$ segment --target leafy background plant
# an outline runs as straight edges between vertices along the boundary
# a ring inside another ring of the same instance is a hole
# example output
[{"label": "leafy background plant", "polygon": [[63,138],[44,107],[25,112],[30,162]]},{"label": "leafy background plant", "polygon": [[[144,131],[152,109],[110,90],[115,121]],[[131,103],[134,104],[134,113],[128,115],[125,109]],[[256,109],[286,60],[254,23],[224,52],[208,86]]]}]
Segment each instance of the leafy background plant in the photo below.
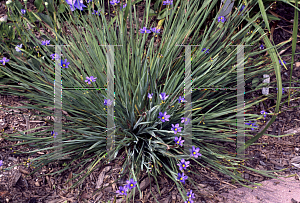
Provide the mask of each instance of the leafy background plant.
[{"label": "leafy background plant", "polygon": [[[62,69],[63,87],[88,86],[81,77],[94,75],[98,79],[88,87],[106,87],[106,49],[98,44],[120,44],[124,46],[115,48],[115,101],[116,147],[113,158],[117,158],[125,153],[124,170],[122,176],[127,175],[138,182],[144,170],[156,178],[158,174],[165,173],[175,182],[177,187],[183,189],[183,185],[176,181],[178,161],[183,158],[189,159],[189,155],[183,154],[183,150],[174,143],[174,133],[171,129],[171,124],[179,123],[184,114],[183,105],[178,103],[178,97],[183,96],[184,80],[184,61],[181,55],[184,49],[175,43],[202,45],[198,47],[192,47],[193,58],[192,69],[193,87],[236,87],[236,49],[227,45],[244,43],[254,45],[245,49],[245,80],[249,81],[253,76],[261,76],[274,70],[274,66],[268,65],[271,61],[261,61],[260,55],[263,51],[259,49],[261,37],[263,33],[262,27],[253,24],[260,17],[259,12],[251,18],[247,15],[241,16],[238,10],[234,11],[224,25],[218,23],[216,15],[209,24],[207,21],[208,13],[214,8],[218,1],[193,2],[178,8],[179,2],[175,3],[166,18],[160,46],[154,47],[154,34],[146,48],[146,36],[130,28],[130,36],[126,35],[126,21],[129,13],[129,23],[137,22],[137,18],[132,19],[131,5],[136,17],[136,7],[129,3],[124,11],[117,10],[117,16],[114,20],[122,32],[117,32],[112,23],[106,22],[103,3],[98,5],[103,11],[100,16],[90,14],[83,16],[75,12],[80,18],[68,19],[62,14],[56,19],[67,19],[66,24],[73,35],[67,35],[62,28],[59,32],[54,29],[55,21],[50,23],[37,16],[37,20],[49,27],[57,38],[42,34],[43,39],[50,39],[51,44],[69,44],[62,56],[71,64],[68,69]],[[207,166],[230,176],[242,184],[246,181],[236,172],[245,169],[268,175],[265,171],[259,171],[240,165],[242,160],[228,153],[231,149],[227,148],[221,149],[215,142],[233,142],[236,135],[232,130],[236,125],[235,115],[236,102],[231,101],[237,97],[235,92],[198,92],[192,95],[193,107],[193,144],[201,149],[202,158],[198,160],[192,159],[192,166],[198,164],[203,167]],[[71,91],[63,90],[63,109],[72,115],[70,123],[62,125],[66,131],[63,135],[64,150],[62,155],[68,155],[72,160],[83,159],[80,165],[84,166],[89,161],[83,158],[89,154],[93,155],[93,163],[89,164],[87,173],[83,170],[79,175],[85,173],[83,179],[91,172],[96,169],[95,164],[103,160],[106,154],[106,112],[102,101],[107,98],[105,90],[95,91]],[[17,87],[13,85],[2,86],[2,92],[28,97],[37,104],[23,106],[27,108],[34,108],[48,116],[54,113],[44,108],[53,106],[53,83],[55,62],[48,57],[55,52],[54,47],[41,46],[31,30],[24,32],[28,44],[38,48],[39,54],[30,48],[21,51],[25,54],[14,55],[10,46],[2,45],[2,50],[10,50],[10,62],[2,70],[14,83],[20,83]],[[47,150],[53,151],[36,159],[32,165],[38,169],[47,164],[57,161],[60,155],[54,152],[57,146],[51,146],[56,142],[48,135],[54,129],[50,128],[45,131],[18,136],[8,135],[7,139],[28,141],[19,144],[29,144],[37,149],[28,153]],[[151,5],[147,2],[145,18],[139,27],[155,27],[158,25],[149,25],[148,20]],[[165,111],[171,116],[169,122],[161,123],[157,113]],[[164,91],[170,97],[162,104],[158,95]],[[258,118],[258,115],[245,114],[246,122]],[[248,3],[249,11],[257,3],[252,1]],[[232,29],[247,21],[243,29]],[[147,93],[155,93],[151,102],[147,97]],[[246,105],[246,109],[261,101],[257,101]],[[202,52],[202,48],[209,48],[209,53]],[[194,180],[188,179],[189,183],[194,184]],[[182,197],[187,196],[180,189]],[[205,117],[205,125],[200,123]],[[224,134],[216,133],[222,129]],[[149,163],[153,163],[153,168],[149,167]],[[190,173],[198,174],[191,169]],[[65,170],[71,167],[69,163]],[[270,43],[266,46],[271,49]],[[199,33],[204,27],[204,32]],[[146,112],[146,117],[141,115]]]}]

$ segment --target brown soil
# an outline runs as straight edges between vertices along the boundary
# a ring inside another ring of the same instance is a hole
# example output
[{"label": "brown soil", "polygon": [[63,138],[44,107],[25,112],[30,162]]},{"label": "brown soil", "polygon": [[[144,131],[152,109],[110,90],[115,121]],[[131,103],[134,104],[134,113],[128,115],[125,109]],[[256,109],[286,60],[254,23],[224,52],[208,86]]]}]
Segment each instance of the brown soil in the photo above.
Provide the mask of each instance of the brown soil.
[{"label": "brown soil", "polygon": [[[66,202],[107,202],[113,198],[118,187],[123,185],[125,179],[114,184],[108,185],[118,178],[122,167],[122,161],[116,160],[105,166],[101,166],[96,170],[78,187],[74,189],[68,189],[70,185],[65,182],[72,178],[74,174],[78,173],[77,169],[69,170],[56,176],[50,175],[44,175],[52,172],[59,171],[63,166],[54,163],[34,174],[30,176],[26,176],[33,170],[28,165],[27,160],[48,152],[38,152],[34,156],[20,155],[13,153],[18,150],[25,150],[20,147],[16,146],[11,149],[3,148],[3,147],[17,143],[0,138],[0,146],[2,150],[0,154],[3,164],[2,169],[17,164],[21,165],[12,170],[0,172],[0,202],[45,202],[49,203]],[[246,161],[247,166],[261,170],[269,170],[287,168],[286,172],[282,172],[277,174],[287,175],[294,174],[299,177],[300,173],[299,168],[292,165],[300,154],[299,146],[300,132],[299,126],[300,116],[300,107],[293,108],[288,107],[287,103],[281,106],[281,111],[287,110],[286,112],[278,115],[276,120],[271,126],[266,133],[276,135],[281,135],[293,131],[295,135],[278,138],[270,137],[265,135],[258,140],[256,145],[250,146],[246,151],[250,160]],[[209,169],[197,167],[196,170],[202,174],[201,176],[195,176],[191,175],[190,178],[197,180],[199,192],[188,184],[184,184],[186,192],[192,189],[196,197],[195,202],[229,202],[218,194],[227,192],[235,188],[240,188],[240,186],[231,182],[229,177]],[[39,111],[30,111],[27,109],[16,109],[12,110],[1,107],[0,118],[0,135],[3,136],[1,132],[10,133],[34,128],[38,126],[51,126],[39,117]],[[160,196],[154,182],[152,182],[151,190],[159,202],[165,203],[172,202],[183,202],[179,192],[173,182],[163,174],[158,180],[162,195]],[[292,29],[291,22],[280,21],[273,34],[275,43],[277,44],[288,39],[292,35],[288,32]],[[155,202],[150,192],[149,180],[144,173],[140,183],[143,193],[142,197],[136,196],[135,202]],[[29,102],[29,100],[23,97],[7,96],[0,96],[0,105],[4,106],[21,106],[21,102]],[[262,110],[269,112],[274,112],[276,100],[271,101],[267,100],[265,104],[261,103],[253,108],[249,113],[254,113],[258,114]],[[269,179],[245,170],[243,177],[253,182],[260,182]],[[272,12],[279,13],[288,21],[293,20],[293,10],[290,12],[285,12],[289,7],[280,6]],[[299,95],[293,95],[291,106],[300,106]],[[290,71],[288,66],[288,70],[282,69],[282,81],[288,81],[289,71]],[[261,91],[258,91],[246,96],[246,99],[255,98],[261,95]],[[293,72],[294,76],[299,78],[299,65]],[[33,0],[28,0],[28,7],[34,10]],[[254,132],[260,131],[263,127],[265,123],[261,120],[260,128]],[[284,61],[291,62],[290,57],[283,57]],[[291,48],[288,48],[284,54],[291,54]],[[262,120],[269,121],[272,116],[268,116]],[[275,81],[275,74],[271,78],[271,82]],[[287,26],[284,30],[278,26]],[[103,186],[108,188],[95,189]],[[299,83],[292,84],[299,87]],[[273,88],[270,93],[276,92]],[[117,202],[122,202],[122,199],[118,199]],[[32,149],[28,145],[26,149]],[[78,178],[70,182],[74,183]],[[300,49],[297,47],[296,54]],[[78,162],[71,164],[75,166]],[[143,5],[140,5],[141,12]],[[296,61],[299,61],[299,54]],[[49,117],[48,120],[54,120]]]}]

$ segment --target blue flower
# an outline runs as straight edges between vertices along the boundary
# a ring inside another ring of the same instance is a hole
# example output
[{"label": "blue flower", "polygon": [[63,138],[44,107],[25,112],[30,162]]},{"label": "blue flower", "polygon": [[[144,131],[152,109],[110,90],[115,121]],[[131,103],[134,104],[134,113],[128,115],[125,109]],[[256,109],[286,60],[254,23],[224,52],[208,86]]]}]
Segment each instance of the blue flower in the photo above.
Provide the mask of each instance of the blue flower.
[{"label": "blue flower", "polygon": [[22,51],[18,48],[22,48],[22,44],[18,45],[15,47],[15,48],[17,52],[21,52]]},{"label": "blue flower", "polygon": [[3,161],[1,159],[0,162],[0,168],[3,164]]},{"label": "blue flower", "polygon": [[188,200],[183,203],[194,203],[194,202],[190,197]]},{"label": "blue flower", "polygon": [[168,94],[167,96],[165,92],[164,92],[160,94],[161,101],[162,99],[163,101],[167,99],[169,96]]},{"label": "blue flower", "polygon": [[174,142],[175,140],[175,143],[181,146],[183,146],[183,144],[184,140],[181,140],[181,137],[177,138],[179,137],[175,137]]},{"label": "blue flower", "polygon": [[187,195],[190,199],[194,199],[195,197],[194,193],[193,193],[191,189],[190,192],[187,193]]},{"label": "blue flower", "polygon": [[224,16],[220,16],[219,18],[218,16],[218,22],[222,21],[220,22],[224,23],[226,20]]},{"label": "blue flower", "polygon": [[[282,94],[284,94],[284,88],[282,88]],[[278,88],[275,89],[278,90]]]},{"label": "blue flower", "polygon": [[263,44],[261,44],[260,47],[261,50],[265,49],[264,48]]},{"label": "blue flower", "polygon": [[63,68],[68,68],[68,65],[71,63],[67,62],[67,59],[65,59],[64,63],[62,59],[61,62],[62,69]]},{"label": "blue flower", "polygon": [[185,183],[185,180],[189,179],[188,178],[188,176],[185,176],[184,173],[180,174],[179,172],[178,175],[177,179],[181,181],[179,182]]},{"label": "blue flower", "polygon": [[264,114],[264,116],[265,118],[267,113],[268,115],[268,113],[264,111],[259,112],[262,114]]},{"label": "blue flower", "polygon": [[153,93],[149,94],[151,93],[148,93],[148,98],[151,99],[152,99],[153,95]]},{"label": "blue flower", "polygon": [[127,185],[126,185],[128,189],[132,189],[137,186],[136,185],[137,182],[132,179],[131,178],[128,182],[127,180]]},{"label": "blue flower", "polygon": [[163,5],[169,5],[173,4],[173,0],[165,0],[167,1],[163,1]]},{"label": "blue flower", "polygon": [[178,98],[179,103],[187,102],[186,101],[184,98],[184,97],[179,96],[179,100]]},{"label": "blue flower", "polygon": [[5,57],[4,56],[2,60],[0,60],[0,64],[1,63],[4,65],[6,65],[4,64],[10,60]]},{"label": "blue flower", "polygon": [[92,0],[87,0],[87,4],[88,3],[92,2]]},{"label": "blue flower", "polygon": [[159,112],[159,114],[158,118],[160,118],[162,122],[169,121],[169,119],[170,115],[167,115],[167,112],[161,113],[163,112]]},{"label": "blue flower", "polygon": [[91,82],[95,82],[97,78],[98,77],[94,78],[94,76],[89,76],[91,77],[86,77],[87,80],[84,81],[89,83],[87,84],[91,84]]},{"label": "blue flower", "polygon": [[56,59],[60,59],[60,57],[58,55],[56,58],[56,54],[52,54],[49,56],[53,59],[52,60]]},{"label": "blue flower", "polygon": [[[124,8],[128,5],[126,4],[124,4],[123,7]],[[122,6],[120,6],[120,9],[122,9]]]},{"label": "blue flower", "polygon": [[172,123],[172,127],[171,130],[173,130],[175,135],[176,134],[178,133],[176,132],[181,132],[181,128],[183,127],[179,127],[179,124],[176,124],[175,127]]},{"label": "blue flower", "polygon": [[21,13],[24,15],[26,12],[26,10],[25,9],[21,9]]},{"label": "blue flower", "polygon": [[111,1],[110,2],[111,5],[115,5],[121,2],[118,0],[113,0]]},{"label": "blue flower", "polygon": [[283,65],[283,63],[285,64],[287,63],[283,60],[281,60],[283,61],[279,60],[280,65]]},{"label": "blue flower", "polygon": [[74,11],[76,9],[83,10],[83,7],[87,7],[83,4],[83,1],[82,0],[78,1],[80,0],[66,0],[67,3],[70,7],[71,11]]},{"label": "blue flower", "polygon": [[51,131],[51,134],[55,139],[58,134],[57,132],[53,131]]},{"label": "blue flower", "polygon": [[241,9],[240,10],[241,13],[245,7],[245,5],[242,5]]},{"label": "blue flower", "polygon": [[187,161],[186,161],[183,159],[182,158],[179,164],[176,165],[178,165],[180,170],[181,170],[185,169],[186,171],[186,167],[189,167],[189,163],[191,162]]},{"label": "blue flower", "polygon": [[[201,52],[205,51],[205,53],[209,53],[209,49],[206,50],[206,48],[203,48]],[[205,51],[206,50],[206,51]]]},{"label": "blue flower", "polygon": [[104,105],[107,106],[108,105],[109,107],[112,103],[112,101],[108,99],[109,100],[104,99]]},{"label": "blue flower", "polygon": [[94,10],[92,14],[96,14],[100,16],[100,11],[102,10],[98,11]]},{"label": "blue flower", "polygon": [[143,33],[141,34],[146,33],[151,33],[151,31],[146,29],[146,27],[142,27],[144,28],[140,29],[140,33]]},{"label": "blue flower", "polygon": [[50,40],[43,40],[42,43],[42,45],[49,45],[50,44]]},{"label": "blue flower", "polygon": [[185,125],[189,124],[191,119],[189,118],[182,117],[181,120],[182,118],[181,123],[185,122]]},{"label": "blue flower", "polygon": [[188,150],[191,152],[190,156],[195,156],[193,157],[198,158],[198,156],[202,156],[199,152],[200,149],[199,148],[195,148],[194,146],[191,147],[193,148]]},{"label": "blue flower", "polygon": [[[255,123],[254,123],[248,122],[250,123],[245,123],[246,125],[250,125],[252,127],[259,127],[255,125],[257,124]],[[251,130],[254,130],[254,128],[251,128]]]},{"label": "blue flower", "polygon": [[158,29],[155,27],[149,29],[154,33],[160,33],[160,29]]},{"label": "blue flower", "polygon": [[126,197],[128,189],[125,185],[124,187],[120,186],[119,188],[120,189],[116,191],[117,193],[121,195],[125,195]]}]

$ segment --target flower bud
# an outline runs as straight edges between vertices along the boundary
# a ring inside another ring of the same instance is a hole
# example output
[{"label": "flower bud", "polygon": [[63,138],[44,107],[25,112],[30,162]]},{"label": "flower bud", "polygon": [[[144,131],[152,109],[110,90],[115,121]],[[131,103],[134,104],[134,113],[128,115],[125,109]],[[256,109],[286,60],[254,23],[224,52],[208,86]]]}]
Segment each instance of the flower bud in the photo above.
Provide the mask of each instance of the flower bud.
[{"label": "flower bud", "polygon": [[8,0],[7,2],[6,0],[6,5],[8,5],[12,3],[12,0]]},{"label": "flower bud", "polygon": [[48,2],[45,2],[45,6],[47,7],[48,6]]}]

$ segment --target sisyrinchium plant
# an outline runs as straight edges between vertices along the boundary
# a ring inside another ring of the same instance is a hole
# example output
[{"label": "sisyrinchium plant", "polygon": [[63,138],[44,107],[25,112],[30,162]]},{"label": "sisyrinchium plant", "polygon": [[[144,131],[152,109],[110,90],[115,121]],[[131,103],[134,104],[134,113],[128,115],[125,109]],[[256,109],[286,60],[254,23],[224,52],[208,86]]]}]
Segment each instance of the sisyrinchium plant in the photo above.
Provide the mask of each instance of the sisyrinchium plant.
[{"label": "sisyrinchium plant", "polygon": [[[20,86],[4,85],[0,91],[29,98],[34,104],[25,104],[25,108],[38,110],[46,117],[54,113],[46,107],[53,107],[55,60],[60,62],[63,87],[84,87],[103,88],[96,90],[62,90],[62,109],[70,114],[69,123],[63,123],[62,146],[62,153],[57,153],[56,137],[58,133],[53,130],[54,121],[45,119],[51,126],[42,131],[26,134],[19,132],[11,135],[7,135],[6,139],[26,141],[17,145],[27,144],[37,149],[21,153],[32,154],[42,150],[50,152],[33,159],[30,165],[35,171],[66,156],[72,159],[62,171],[69,169],[74,161],[79,160],[79,172],[74,178],[80,177],[73,187],[81,183],[92,172],[100,166],[107,164],[106,158],[122,160],[123,169],[117,181],[125,176],[129,180],[125,186],[119,186],[118,194],[125,195],[128,200],[135,197],[136,187],[141,194],[139,185],[143,174],[154,177],[156,184],[158,175],[164,174],[174,181],[183,199],[187,202],[193,202],[194,192],[184,192],[184,184],[197,184],[188,176],[200,174],[195,167],[210,168],[230,176],[242,185],[249,181],[242,178],[236,171],[250,170],[271,177],[270,172],[256,170],[240,164],[245,160],[228,153],[231,149],[219,145],[236,140],[236,92],[210,91],[192,90],[192,119],[184,117],[186,100],[185,101],[184,82],[185,76],[184,47],[176,45],[198,45],[191,48],[193,57],[192,70],[192,87],[236,87],[237,80],[236,57],[236,48],[228,45],[247,44],[254,45],[245,47],[245,80],[271,72],[275,67],[266,60],[262,61],[260,57],[252,57],[267,51],[259,49],[262,37],[267,42],[268,38],[263,36],[261,28],[255,21],[259,16],[258,14],[251,18],[247,15],[239,15],[239,9],[235,10],[226,18],[218,15],[211,22],[206,22],[206,18],[218,1],[195,1],[177,2],[167,1],[168,6],[174,7],[168,13],[163,30],[155,22],[150,25],[148,16],[150,5],[147,0],[143,21],[139,25],[135,7],[129,0],[124,8],[120,9],[120,1],[112,1],[117,14],[109,23],[105,18],[105,8],[98,1],[99,15],[89,6],[89,15],[67,20],[64,25],[69,31],[63,31],[62,35],[57,34],[54,28],[49,30],[55,34],[54,38],[47,35],[43,41],[37,39],[31,30],[27,30],[27,40],[39,49],[38,55],[34,55],[21,47],[16,48],[32,58],[24,61],[21,55],[15,56],[5,47],[11,55],[8,62],[3,58],[3,72],[15,82],[20,82]],[[114,101],[109,100],[105,88],[107,84],[107,58],[108,48],[100,45],[122,45],[114,48]],[[106,145],[107,129],[107,106],[114,105],[115,146],[111,157],[107,157]],[[184,126],[192,123],[192,145],[186,145]],[[55,48],[48,45],[70,45],[62,48],[62,53],[60,57],[55,53]],[[260,115],[245,114],[245,122],[249,123]],[[246,102],[245,109],[261,101],[260,100]],[[250,8],[258,2],[250,1],[247,6]],[[161,42],[157,39],[156,35],[162,35]],[[135,23],[136,27],[132,26],[127,30],[127,24],[131,25]],[[188,148],[190,153],[186,154],[184,147]],[[237,29],[243,23],[243,29]],[[247,128],[255,127],[251,123]],[[270,51],[274,49],[267,44]],[[18,74],[14,69],[23,72]],[[249,31],[257,29],[249,35]],[[153,46],[155,41],[158,46]],[[152,194],[157,203],[157,198]]]}]

